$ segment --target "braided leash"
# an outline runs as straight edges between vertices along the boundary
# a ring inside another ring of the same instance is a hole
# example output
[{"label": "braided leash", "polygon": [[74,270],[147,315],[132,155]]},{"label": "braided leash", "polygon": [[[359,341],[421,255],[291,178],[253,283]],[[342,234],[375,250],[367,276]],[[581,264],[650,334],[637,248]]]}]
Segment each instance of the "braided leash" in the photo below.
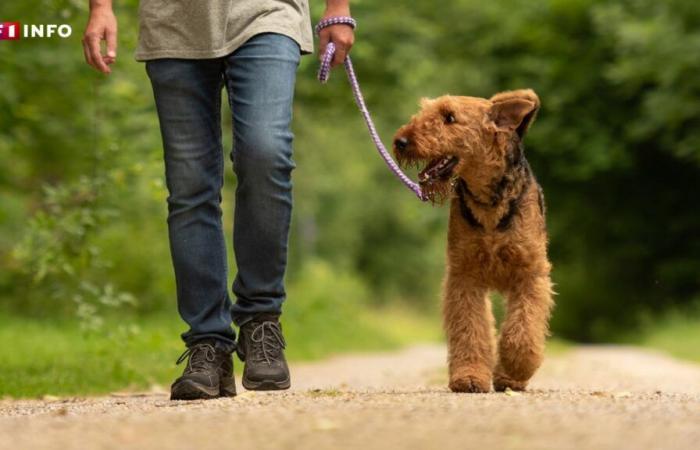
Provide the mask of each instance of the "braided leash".
[{"label": "braided leash", "polygon": [[[364,100],[351,60],[350,56],[347,56],[344,62],[345,69],[349,80],[356,103],[363,117],[373,142],[380,155],[388,167],[409,189],[413,191],[420,200],[425,201],[428,199],[423,195],[420,185],[412,181],[399,167],[381,141]],[[336,49],[333,43],[329,42],[324,53],[318,73],[318,80],[322,83],[327,83],[330,73],[331,65]],[[320,31],[325,28],[332,25],[343,24],[356,28],[357,24],[353,18],[341,16],[342,17],[332,17],[324,19],[316,25],[315,31],[318,36]]]}]

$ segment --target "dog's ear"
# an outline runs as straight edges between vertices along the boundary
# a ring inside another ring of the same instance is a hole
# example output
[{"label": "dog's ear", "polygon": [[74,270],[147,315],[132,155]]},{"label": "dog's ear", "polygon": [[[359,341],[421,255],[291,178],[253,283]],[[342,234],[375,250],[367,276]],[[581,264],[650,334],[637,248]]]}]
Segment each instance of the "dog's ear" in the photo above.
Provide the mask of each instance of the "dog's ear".
[{"label": "dog's ear", "polygon": [[534,120],[540,107],[540,101],[536,93],[530,89],[522,90],[510,91],[497,94],[490,99],[492,103],[489,113],[490,118],[495,124],[498,129],[504,129],[511,132],[515,131],[522,138],[528,130],[530,125]]}]

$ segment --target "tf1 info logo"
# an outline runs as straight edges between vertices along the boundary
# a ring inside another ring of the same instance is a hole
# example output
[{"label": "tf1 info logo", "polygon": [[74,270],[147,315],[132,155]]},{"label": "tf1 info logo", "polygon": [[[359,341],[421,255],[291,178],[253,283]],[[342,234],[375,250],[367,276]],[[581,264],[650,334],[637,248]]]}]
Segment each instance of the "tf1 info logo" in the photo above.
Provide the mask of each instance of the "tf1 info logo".
[{"label": "tf1 info logo", "polygon": [[59,25],[55,24],[37,25],[34,24],[21,26],[20,22],[0,22],[0,40],[18,40],[21,38],[49,38],[57,36],[61,38],[67,38],[71,36],[72,32],[71,26],[65,24]]}]

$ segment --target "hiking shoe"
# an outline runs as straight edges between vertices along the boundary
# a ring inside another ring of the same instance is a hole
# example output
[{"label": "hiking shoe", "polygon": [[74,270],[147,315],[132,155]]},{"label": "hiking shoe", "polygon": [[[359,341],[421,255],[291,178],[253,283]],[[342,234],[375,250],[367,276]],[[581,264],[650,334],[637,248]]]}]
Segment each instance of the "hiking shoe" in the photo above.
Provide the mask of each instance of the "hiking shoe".
[{"label": "hiking shoe", "polygon": [[177,365],[187,360],[187,365],[181,377],[175,380],[171,387],[171,400],[182,400],[209,399],[222,396],[231,397],[236,395],[235,381],[233,375],[233,360],[231,354],[218,347],[214,339],[196,341],[177,359]]},{"label": "hiking shoe", "polygon": [[290,388],[290,374],[284,354],[285,342],[277,315],[259,315],[243,325],[240,329],[237,348],[237,353],[240,359],[245,362],[242,384],[247,390],[281,390]]}]

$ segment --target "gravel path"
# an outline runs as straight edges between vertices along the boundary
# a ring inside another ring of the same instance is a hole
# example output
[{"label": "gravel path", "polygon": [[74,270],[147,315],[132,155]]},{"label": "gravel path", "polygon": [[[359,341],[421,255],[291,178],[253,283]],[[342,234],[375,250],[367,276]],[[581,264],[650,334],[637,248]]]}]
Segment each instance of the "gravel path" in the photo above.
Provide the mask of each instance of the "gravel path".
[{"label": "gravel path", "polygon": [[395,353],[341,357],[293,367],[293,390],[280,393],[241,392],[235,399],[189,402],[170,402],[165,391],[140,394],[116,394],[106,397],[0,401],[0,449],[116,449],[133,448],[156,449],[287,449],[492,449],[698,449],[700,444],[700,366],[679,362],[663,355],[628,347],[579,347],[560,356],[550,357],[533,381],[529,393],[451,394],[445,387],[444,350],[441,346],[418,346]]}]

